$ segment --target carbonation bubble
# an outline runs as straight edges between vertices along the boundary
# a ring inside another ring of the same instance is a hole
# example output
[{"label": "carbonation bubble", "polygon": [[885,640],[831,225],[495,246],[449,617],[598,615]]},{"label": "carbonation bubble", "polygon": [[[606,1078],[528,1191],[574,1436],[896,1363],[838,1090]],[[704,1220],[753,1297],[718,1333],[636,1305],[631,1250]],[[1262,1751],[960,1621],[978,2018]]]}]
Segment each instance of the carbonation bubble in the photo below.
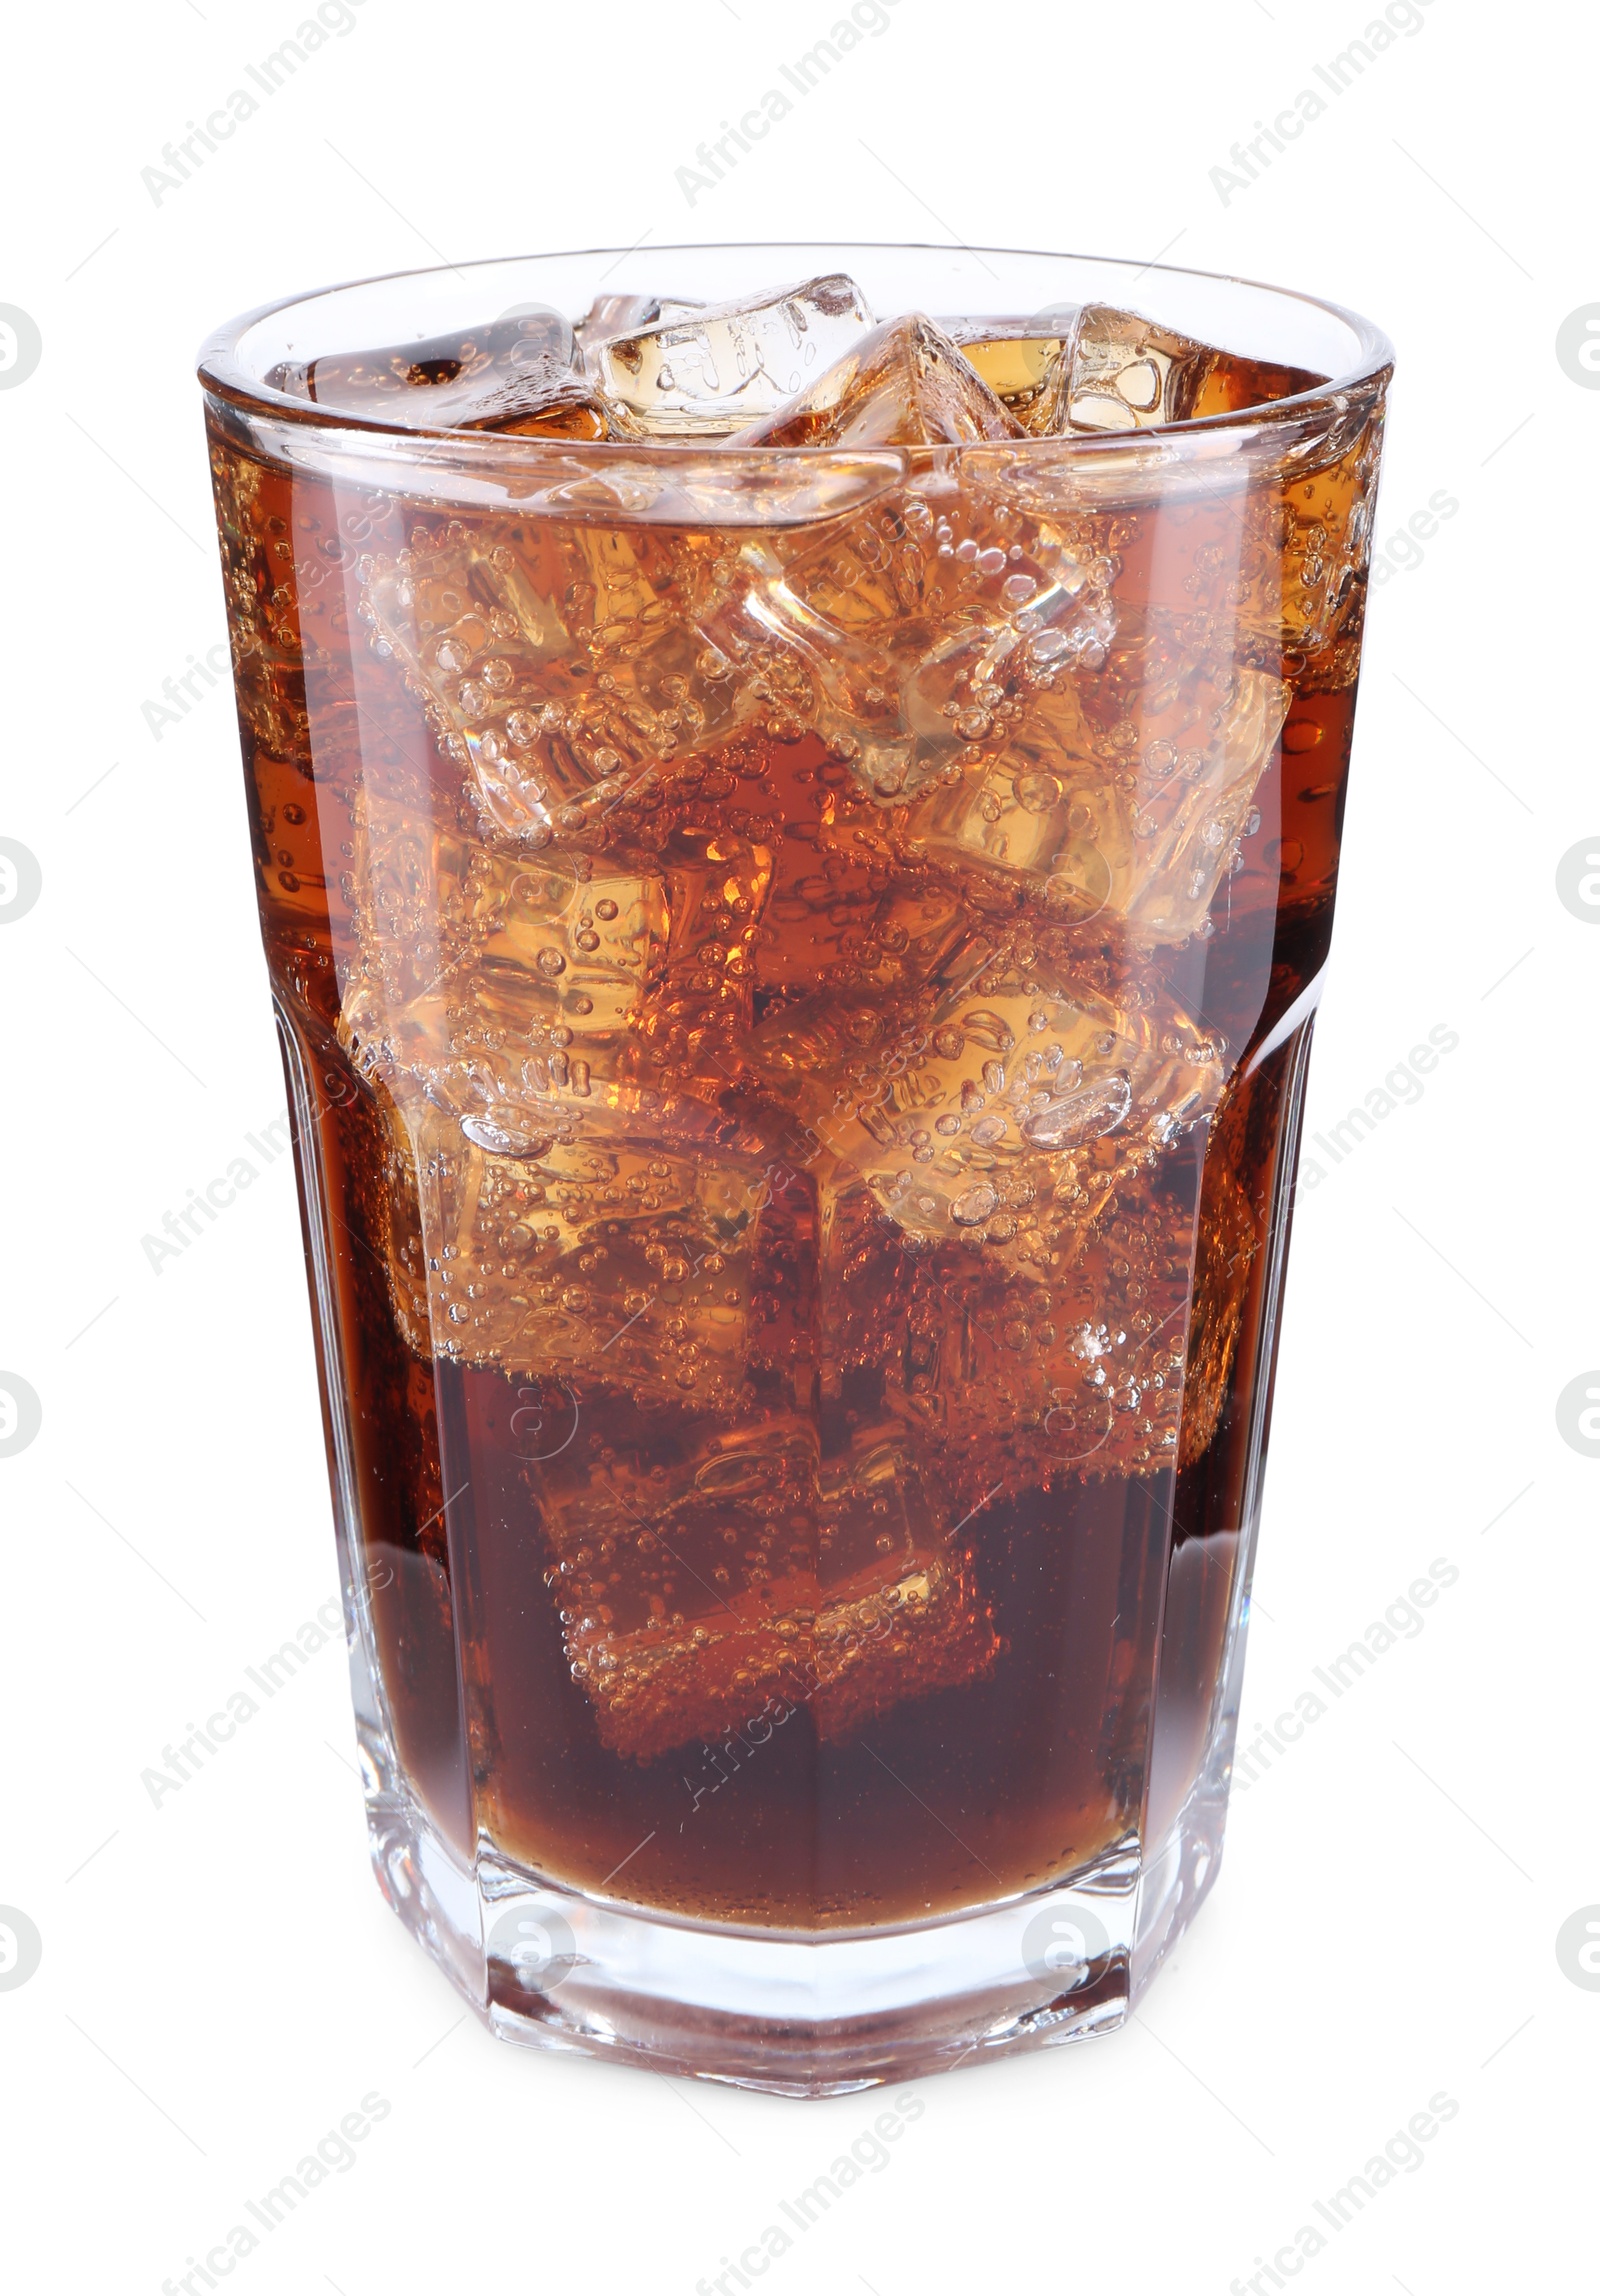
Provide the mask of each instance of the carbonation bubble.
[{"label": "carbonation bubble", "polygon": [[1132,1096],[1129,1078],[1120,1072],[1052,1101],[1023,1120],[1023,1134],[1033,1146],[1050,1152],[1075,1147],[1115,1129],[1127,1117]]},{"label": "carbonation bubble", "polygon": [[998,1206],[1000,1200],[997,1190],[987,1183],[980,1183],[967,1190],[952,1202],[950,1209],[952,1220],[961,1227],[976,1227],[986,1221]]},{"label": "carbonation bubble", "polygon": [[536,1159],[545,1155],[552,1145],[550,1137],[534,1137],[511,1130],[486,1117],[470,1116],[461,1120],[461,1131],[473,1144],[494,1154],[527,1159]]},{"label": "carbonation bubble", "polygon": [[1061,786],[1055,775],[1044,770],[1020,775],[1014,784],[1017,803],[1027,812],[1039,813],[1050,810],[1060,800]]}]

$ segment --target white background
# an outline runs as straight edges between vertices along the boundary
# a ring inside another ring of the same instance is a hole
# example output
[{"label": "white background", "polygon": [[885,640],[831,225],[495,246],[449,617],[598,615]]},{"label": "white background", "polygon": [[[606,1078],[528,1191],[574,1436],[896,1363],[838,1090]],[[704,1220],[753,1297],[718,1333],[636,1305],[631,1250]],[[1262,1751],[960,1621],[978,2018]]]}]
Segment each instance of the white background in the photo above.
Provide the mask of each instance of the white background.
[{"label": "white background", "polygon": [[286,1157],[158,1276],[140,1242],[281,1107],[229,696],[219,690],[156,741],[140,706],[224,635],[192,351],[220,318],[294,289],[431,260],[682,237],[949,238],[1168,259],[1303,286],[1371,314],[1399,346],[1379,544],[1443,489],[1460,508],[1373,597],[1333,969],[1312,1071],[1311,1129],[1336,1121],[1439,1023],[1460,1048],[1299,1206],[1244,1720],[1270,1721],[1436,1557],[1460,1572],[1442,1600],[1234,1806],[1224,1878],[1133,2025],[1109,2041],[916,2084],[925,2109],[891,2154],[772,2270],[779,2294],[1075,2287],[1225,2296],[1441,2090],[1458,2114],[1304,2271],[1315,2296],[1574,2285],[1600,2003],[1557,1966],[1557,1929],[1600,1895],[1590,1758],[1599,1464],[1561,1440],[1556,1395],[1598,1362],[1594,1017],[1600,932],[1557,900],[1559,858],[1600,831],[1592,679],[1599,398],[1557,363],[1559,323],[1600,296],[1593,223],[1592,32],[1578,16],[1436,0],[1270,168],[1224,200],[1210,174],[1374,18],[1373,0],[1245,0],[1018,10],[907,0],[727,180],[688,206],[674,173],[837,20],[837,0],[541,8],[372,0],[191,179],[154,202],[140,173],[297,28],[298,0],[147,0],[12,20],[0,293],[40,327],[38,371],[0,396],[5,492],[0,830],[38,856],[43,895],[0,934],[10,1107],[0,1362],[43,1399],[42,1433],[0,1466],[5,1779],[0,1891],[42,1934],[38,1974],[0,1995],[0,2140],[11,2285],[157,2294],[372,2090],[390,2115],[227,2284],[251,2296],[472,2288],[694,2291],[870,2124],[879,2099],[794,2104],[496,2046],[388,1914],[369,1875],[341,1657],[331,1646],[192,1783],[154,1809],[139,1774],[334,1592],[334,1557],[293,1184]]}]

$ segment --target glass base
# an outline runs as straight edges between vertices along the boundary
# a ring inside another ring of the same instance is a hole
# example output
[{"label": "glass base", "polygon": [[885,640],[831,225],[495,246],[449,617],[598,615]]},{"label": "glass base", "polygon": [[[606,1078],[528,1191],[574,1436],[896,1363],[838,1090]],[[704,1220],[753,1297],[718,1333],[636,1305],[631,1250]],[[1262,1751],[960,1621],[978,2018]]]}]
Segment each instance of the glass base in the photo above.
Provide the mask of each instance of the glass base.
[{"label": "glass base", "polygon": [[1221,1859],[1230,1730],[1163,1843],[1142,1850],[1137,1838],[1051,1887],[912,1928],[851,1933],[756,1932],[681,1920],[572,1890],[484,1850],[470,1869],[403,1788],[369,1794],[370,1844],[379,1881],[391,1905],[491,2031],[506,2040],[794,2097],[828,2097],[1088,2037],[1120,2026],[1205,1897]]}]

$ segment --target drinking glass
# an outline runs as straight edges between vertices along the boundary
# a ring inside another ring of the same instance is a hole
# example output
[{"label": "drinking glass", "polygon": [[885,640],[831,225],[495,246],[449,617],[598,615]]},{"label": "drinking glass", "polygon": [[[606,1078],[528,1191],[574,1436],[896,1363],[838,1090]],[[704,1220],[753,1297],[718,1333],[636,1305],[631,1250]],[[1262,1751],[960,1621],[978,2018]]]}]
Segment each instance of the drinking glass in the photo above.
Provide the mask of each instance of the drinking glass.
[{"label": "drinking glass", "polygon": [[[1221,1851],[1308,1049],[1329,945],[1389,347],[1367,323],[1309,297],[1172,269],[995,249],[790,245],[597,251],[427,270],[294,298],[223,328],[201,357],[263,932],[288,1078],[373,1859],[388,1901],[492,2029],[512,2039],[796,2094],[824,2094],[1106,2030],[1121,2021],[1213,1884]],[[927,312],[1016,403],[1078,307],[1148,314],[1147,352],[1072,430],[950,442],[799,445],[420,427],[412,401],[327,405],[306,391],[316,361],[460,338],[528,310],[583,314],[599,295],[707,304],[843,272],[878,313]],[[1177,371],[1191,378],[1181,420],[1142,420]]]}]

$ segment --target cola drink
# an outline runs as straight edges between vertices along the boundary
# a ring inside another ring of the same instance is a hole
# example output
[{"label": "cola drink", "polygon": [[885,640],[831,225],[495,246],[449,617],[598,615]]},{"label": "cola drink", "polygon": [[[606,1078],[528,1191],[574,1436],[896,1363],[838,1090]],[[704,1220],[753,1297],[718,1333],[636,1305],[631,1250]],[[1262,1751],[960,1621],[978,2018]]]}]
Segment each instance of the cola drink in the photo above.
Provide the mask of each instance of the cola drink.
[{"label": "cola drink", "polygon": [[[441,327],[432,290],[376,344],[331,297],[304,333],[230,335],[203,367],[265,941],[288,1071],[381,1876],[402,1911],[499,2029],[805,2092],[955,2057],[980,2026],[1019,2047],[1112,2022],[1209,1885],[1218,1851],[1312,1007],[1328,951],[1385,377],[1380,343],[1357,379],[1192,332],[1105,294],[1037,296],[1031,317],[885,309],[839,264],[784,288],[723,292],[685,256],[654,291],[528,302]],[[895,1938],[935,1924],[990,1943],[960,1980],[868,2007]],[[804,2015],[754,1971],[833,1939],[841,1979]],[[1067,1903],[1094,1944],[1069,1975],[1028,1953],[1026,1919]],[[496,1949],[496,1910],[528,1908],[579,1944],[534,1966]],[[630,1943],[651,1924],[690,1957],[664,1986]]]}]

